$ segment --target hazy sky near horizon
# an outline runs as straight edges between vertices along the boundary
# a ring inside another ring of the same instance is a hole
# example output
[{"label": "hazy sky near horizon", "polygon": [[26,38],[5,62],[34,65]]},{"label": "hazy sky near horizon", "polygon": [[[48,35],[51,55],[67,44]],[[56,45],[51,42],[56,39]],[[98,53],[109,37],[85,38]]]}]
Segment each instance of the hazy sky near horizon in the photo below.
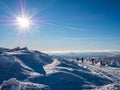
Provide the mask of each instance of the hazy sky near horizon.
[{"label": "hazy sky near horizon", "polygon": [[[120,0],[0,0],[0,47],[6,47],[13,48],[19,46],[23,47],[26,46],[33,49],[56,51],[60,50],[75,51],[99,50],[120,50]],[[29,31],[25,32],[22,31],[17,29],[14,21],[17,17],[21,16],[21,9],[25,11],[24,14],[30,17],[31,20],[34,21],[29,29]]]}]

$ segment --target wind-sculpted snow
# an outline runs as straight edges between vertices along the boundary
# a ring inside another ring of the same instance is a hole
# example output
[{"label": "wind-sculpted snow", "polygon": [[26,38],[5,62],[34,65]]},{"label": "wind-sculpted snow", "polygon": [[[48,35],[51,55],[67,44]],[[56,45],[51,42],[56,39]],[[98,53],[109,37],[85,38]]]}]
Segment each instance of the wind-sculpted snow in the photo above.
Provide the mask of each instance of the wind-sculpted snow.
[{"label": "wind-sculpted snow", "polygon": [[52,61],[51,57],[46,54],[36,51],[32,51],[27,49],[28,48],[20,48],[10,49],[0,48],[0,50],[2,53],[0,55],[0,83],[1,83],[5,80],[7,80],[11,78],[17,78],[19,80],[24,80],[30,77],[34,77],[42,75],[42,74],[45,75],[45,70],[43,69],[43,65],[47,64],[52,62]]},{"label": "wind-sculpted snow", "polygon": [[7,81],[4,81],[2,85],[0,86],[0,90],[49,90],[49,87],[47,85],[39,84],[32,83],[28,82],[21,82],[17,80],[14,78],[11,79]]},{"label": "wind-sculpted snow", "polygon": [[8,55],[0,55],[0,83],[2,83],[2,81],[13,77],[17,78],[21,80],[27,78],[28,75],[23,74],[25,70],[26,71],[29,72],[32,70],[28,68],[25,68],[28,66],[24,67],[20,64],[20,63],[16,61],[14,56]]},{"label": "wind-sculpted snow", "polygon": [[[104,62],[105,65],[101,67],[100,68],[99,63],[97,60],[93,66],[90,60],[84,60],[84,63],[81,62],[81,60],[76,60],[76,58],[68,57],[70,58],[64,57],[51,57],[48,55],[38,51],[28,50],[28,48],[21,48],[17,47],[19,48],[10,49],[0,48],[0,76],[1,90],[79,90],[86,89],[91,90],[89,89],[98,90],[119,90],[120,88],[120,68],[111,67],[107,64]],[[15,88],[13,89],[3,89],[5,88]],[[20,82],[22,81],[28,81],[26,82]],[[15,79],[10,79],[12,78],[17,78]],[[35,83],[40,83],[38,84],[33,84]],[[43,89],[40,88],[43,86]]]},{"label": "wind-sculpted snow", "polygon": [[7,81],[4,81],[0,88],[0,90],[20,90],[21,86],[19,81],[18,81],[14,78]]},{"label": "wind-sculpted snow", "polygon": [[48,64],[52,62],[52,59],[46,54],[35,51],[21,51],[20,53],[16,54],[16,53],[11,55],[15,56],[21,60],[23,61],[21,62],[23,62],[28,66],[35,70],[35,72],[41,73],[41,74],[45,75],[45,70],[44,72],[43,65],[44,65]]}]

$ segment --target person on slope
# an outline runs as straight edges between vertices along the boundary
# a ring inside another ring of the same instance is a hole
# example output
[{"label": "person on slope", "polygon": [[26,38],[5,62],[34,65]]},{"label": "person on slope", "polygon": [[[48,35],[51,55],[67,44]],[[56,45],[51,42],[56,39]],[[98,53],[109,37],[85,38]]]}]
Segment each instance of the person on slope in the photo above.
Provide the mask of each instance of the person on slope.
[{"label": "person on slope", "polygon": [[95,59],[91,59],[92,63],[93,66],[94,64]]},{"label": "person on slope", "polygon": [[82,64],[84,62],[84,58],[82,58]]},{"label": "person on slope", "polygon": [[103,65],[103,61],[100,61],[100,67],[104,66]]}]

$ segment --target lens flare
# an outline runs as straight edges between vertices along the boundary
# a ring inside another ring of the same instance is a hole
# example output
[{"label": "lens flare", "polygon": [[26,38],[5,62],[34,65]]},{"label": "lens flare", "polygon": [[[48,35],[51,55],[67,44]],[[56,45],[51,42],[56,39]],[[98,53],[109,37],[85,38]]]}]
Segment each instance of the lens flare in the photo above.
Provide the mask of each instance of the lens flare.
[{"label": "lens flare", "polygon": [[31,26],[31,22],[29,18],[25,17],[17,17],[16,20],[16,24],[18,27],[19,28],[21,29],[19,30],[28,30]]}]

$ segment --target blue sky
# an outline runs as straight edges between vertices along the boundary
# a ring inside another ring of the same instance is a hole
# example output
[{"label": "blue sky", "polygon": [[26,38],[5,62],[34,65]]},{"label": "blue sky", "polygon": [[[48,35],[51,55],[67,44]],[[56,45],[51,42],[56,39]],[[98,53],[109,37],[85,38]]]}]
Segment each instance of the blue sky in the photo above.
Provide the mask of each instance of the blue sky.
[{"label": "blue sky", "polygon": [[[114,50],[120,50],[120,4],[120,0],[11,0],[13,1],[7,0],[0,0],[0,7],[1,5],[0,12],[0,47],[6,47],[13,48],[19,46],[23,47],[26,46],[32,49],[36,49],[44,51],[44,50],[51,51],[85,51]],[[30,19],[39,21],[32,25],[28,32],[22,33],[20,34],[19,29],[18,31],[16,27],[13,22],[8,22],[8,20],[14,20],[17,15],[19,16],[22,8],[26,10],[25,14],[29,16],[34,16]],[[22,1],[22,6],[20,9],[20,5]],[[13,11],[16,15],[12,14]],[[22,38],[22,43],[21,40],[21,36]]]}]

